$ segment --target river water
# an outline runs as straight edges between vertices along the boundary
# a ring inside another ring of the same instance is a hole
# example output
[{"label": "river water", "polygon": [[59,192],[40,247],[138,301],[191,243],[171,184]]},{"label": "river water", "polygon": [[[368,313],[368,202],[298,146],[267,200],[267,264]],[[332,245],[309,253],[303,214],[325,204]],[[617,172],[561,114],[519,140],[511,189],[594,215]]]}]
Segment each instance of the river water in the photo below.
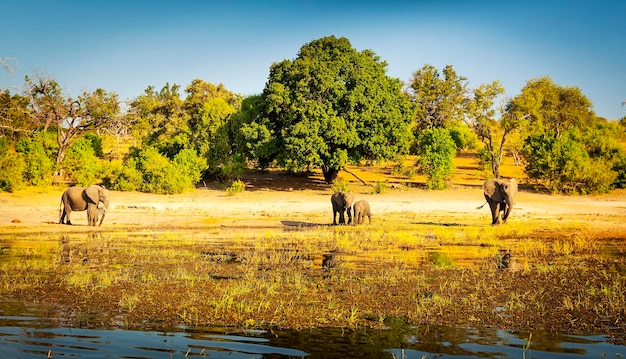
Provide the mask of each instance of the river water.
[{"label": "river water", "polygon": [[19,313],[12,313],[18,306],[14,303],[0,302],[0,358],[302,358],[530,358],[622,358],[626,353],[626,346],[612,343],[604,336],[575,336],[542,332],[514,332],[495,329],[414,326],[399,319],[390,319],[386,330],[361,329],[357,330],[345,330],[334,328],[311,330],[259,330],[249,331],[210,327],[180,327],[165,331],[148,331],[113,329],[89,329],[58,327],[52,319],[46,318],[45,310],[36,307],[28,309],[22,306]]}]

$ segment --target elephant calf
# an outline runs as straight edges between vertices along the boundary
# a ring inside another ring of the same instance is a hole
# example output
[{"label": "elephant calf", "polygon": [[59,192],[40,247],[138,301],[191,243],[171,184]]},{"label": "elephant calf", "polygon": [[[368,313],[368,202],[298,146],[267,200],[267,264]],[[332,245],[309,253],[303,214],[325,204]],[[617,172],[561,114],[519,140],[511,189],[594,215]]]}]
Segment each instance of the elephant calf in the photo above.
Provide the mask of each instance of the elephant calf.
[{"label": "elephant calf", "polygon": [[104,213],[104,208],[99,207],[95,204],[89,203],[87,207],[87,211],[88,223],[89,226],[96,226],[98,222],[98,220]]},{"label": "elephant calf", "polygon": [[353,207],[354,215],[354,220],[353,225],[362,224],[366,215],[368,218],[370,224],[372,222],[370,207],[369,203],[365,200],[360,200],[355,202]]}]

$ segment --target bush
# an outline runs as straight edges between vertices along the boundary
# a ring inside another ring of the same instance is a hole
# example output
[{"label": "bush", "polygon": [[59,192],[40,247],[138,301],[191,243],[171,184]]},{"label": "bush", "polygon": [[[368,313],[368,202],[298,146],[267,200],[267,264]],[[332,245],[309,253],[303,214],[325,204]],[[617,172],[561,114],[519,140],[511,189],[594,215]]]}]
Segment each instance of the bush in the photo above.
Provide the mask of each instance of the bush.
[{"label": "bush", "polygon": [[93,133],[89,133],[84,135],[83,138],[89,141],[96,157],[101,158],[104,156],[102,146],[102,142],[103,144],[102,138],[97,135]]},{"label": "bush", "polygon": [[94,149],[90,140],[84,137],[81,137],[74,142],[68,149],[61,165],[61,167],[70,177],[73,181],[82,186],[88,186],[96,181],[100,177],[101,169],[100,160],[96,157]]},{"label": "bush", "polygon": [[173,163],[183,176],[187,183],[186,187],[194,187],[196,183],[198,183],[202,177],[202,173],[208,168],[207,162],[205,160],[198,156],[196,151],[192,149],[184,149],[174,156]]},{"label": "bush", "polygon": [[466,125],[458,125],[449,129],[449,133],[455,144],[458,150],[472,150],[477,147],[478,139],[475,133]]},{"label": "bush", "polygon": [[377,181],[374,186],[373,191],[374,194],[382,194],[388,192],[390,188],[389,182],[387,181]]},{"label": "bush", "polygon": [[456,147],[455,143],[447,129],[438,128],[424,130],[418,135],[417,144],[417,150],[419,157],[417,164],[419,172],[427,176],[426,188],[431,189],[446,189],[448,186],[447,182],[451,176],[454,169],[453,160],[456,154]]},{"label": "bush", "polygon": [[14,192],[24,186],[23,175],[26,165],[23,156],[20,154],[11,153],[9,149],[5,138],[0,138],[0,168],[2,169],[0,172],[0,191]]},{"label": "bush", "polygon": [[35,140],[27,139],[21,139],[16,144],[16,152],[21,153],[25,162],[25,167],[23,173],[23,179],[30,185],[51,184],[52,180],[52,174],[54,170],[54,162],[48,155],[42,143]]},{"label": "bush", "polygon": [[592,158],[581,143],[573,133],[567,132],[556,138],[552,132],[528,137],[525,143],[524,153],[526,160],[525,168],[529,178],[534,179],[543,184],[553,193],[599,193],[606,192],[611,189],[612,185],[618,178],[618,174],[612,170],[612,164],[602,158]]},{"label": "bush", "polygon": [[340,192],[338,191],[350,192],[349,189],[349,182],[345,180],[337,180],[333,182],[331,187],[333,192]]},{"label": "bush", "polygon": [[143,177],[141,173],[137,168],[136,159],[134,158],[128,158],[125,162],[117,161],[108,162],[105,166],[105,171],[107,174],[103,179],[104,186],[114,190],[125,191],[138,191],[142,187],[143,181]]},{"label": "bush", "polygon": [[243,181],[239,180],[234,180],[236,181],[233,181],[230,187],[226,188],[226,194],[229,196],[233,196],[244,191],[245,189],[245,184]]},{"label": "bush", "polygon": [[167,194],[180,193],[195,186],[196,182],[201,178],[202,171],[206,168],[205,162],[197,155],[195,151],[190,149],[182,150],[171,160],[153,147],[149,147],[142,149],[132,149],[122,164],[116,163],[109,165],[108,174],[104,179],[104,183],[113,189],[124,191],[141,191],[150,193]]}]

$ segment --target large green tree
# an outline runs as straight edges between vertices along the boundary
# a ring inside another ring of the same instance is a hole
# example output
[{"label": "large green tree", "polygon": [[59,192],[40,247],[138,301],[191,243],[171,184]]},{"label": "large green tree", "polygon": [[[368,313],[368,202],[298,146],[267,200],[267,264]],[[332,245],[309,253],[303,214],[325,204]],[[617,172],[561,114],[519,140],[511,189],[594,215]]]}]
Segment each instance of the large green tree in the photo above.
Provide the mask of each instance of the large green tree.
[{"label": "large green tree", "polygon": [[461,122],[466,115],[470,101],[467,88],[467,78],[458,75],[451,65],[447,65],[443,70],[443,75],[432,65],[426,64],[419,70],[414,73],[405,91],[416,107],[416,124],[415,128],[417,132],[427,129],[438,128],[451,128]]},{"label": "large green tree", "polygon": [[83,91],[76,99],[64,96],[62,89],[54,79],[36,73],[33,77],[26,77],[26,83],[25,92],[29,98],[33,116],[44,133],[50,128],[56,129],[58,148],[56,163],[58,169],[65,156],[67,149],[79,138],[84,134],[95,131],[105,126],[119,116],[119,103],[117,94],[98,89],[92,92]]},{"label": "large green tree", "polygon": [[577,87],[564,87],[554,83],[550,78],[545,77],[530,80],[520,93],[507,104],[507,113],[515,115],[526,114],[530,123],[524,149],[525,159],[525,170],[529,177],[554,192],[579,193],[605,192],[615,186],[622,186],[625,170],[624,166],[626,155],[618,139],[621,134],[615,126],[610,126],[606,120],[595,116],[591,102]]},{"label": "large green tree", "polygon": [[262,146],[254,146],[261,157],[257,159],[261,165],[267,165],[274,161],[283,168],[296,171],[321,167],[326,183],[332,183],[346,164],[367,160],[375,161],[389,159],[408,150],[411,139],[410,123],[413,115],[408,100],[403,94],[400,80],[386,75],[387,64],[371,50],[356,51],[347,38],[330,36],[315,40],[302,46],[295,60],[285,60],[271,65],[269,78],[262,95],[264,107],[259,116],[243,126],[243,132],[256,136],[257,140],[262,141]]},{"label": "large green tree", "polygon": [[156,91],[152,85],[146,88],[143,94],[131,101],[129,120],[131,124],[131,132],[143,147],[154,147],[172,160],[176,154],[182,150],[190,147],[190,130],[188,124],[188,115],[184,109],[184,102],[180,94],[180,85],[166,83],[160,91]]},{"label": "large green tree", "polygon": [[500,178],[500,168],[507,145],[510,136],[519,132],[519,130],[524,128],[528,115],[511,111],[507,112],[496,103],[499,97],[504,94],[505,90],[499,81],[495,81],[489,84],[483,84],[472,91],[473,95],[469,108],[467,119],[469,126],[475,133],[483,144],[483,152],[485,161],[489,164],[492,174],[496,178]]},{"label": "large green tree", "polygon": [[188,123],[191,145],[201,157],[206,160],[208,167],[207,174],[214,175],[220,173],[224,165],[229,162],[235,150],[236,141],[232,126],[230,124],[232,117],[241,107],[241,96],[226,89],[222,84],[215,85],[196,78],[186,89],[187,95],[183,107],[188,116]]},{"label": "large green tree", "polygon": [[532,133],[539,134],[550,132],[556,137],[561,136],[568,128],[582,128],[590,126],[595,122],[596,117],[593,111],[593,106],[590,100],[577,87],[563,86],[558,85],[548,76],[529,80],[519,95],[510,100],[507,106],[506,112],[516,118],[525,117],[532,123]]}]

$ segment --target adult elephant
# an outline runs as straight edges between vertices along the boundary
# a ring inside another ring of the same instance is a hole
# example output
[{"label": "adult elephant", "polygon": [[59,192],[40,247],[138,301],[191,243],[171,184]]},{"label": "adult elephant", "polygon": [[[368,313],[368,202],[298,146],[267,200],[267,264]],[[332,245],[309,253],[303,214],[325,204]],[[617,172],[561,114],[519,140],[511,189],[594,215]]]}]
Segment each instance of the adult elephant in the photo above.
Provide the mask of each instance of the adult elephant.
[{"label": "adult elephant", "polygon": [[98,226],[101,226],[106,213],[109,207],[109,194],[107,189],[102,186],[96,185],[92,185],[86,188],[75,186],[68,188],[63,194],[61,199],[60,218],[59,223],[71,225],[70,214],[73,211],[83,211],[88,210],[88,221],[89,225],[95,226],[97,221],[97,217],[100,213],[99,204],[103,203],[102,213]]},{"label": "adult elephant", "polygon": [[[491,179],[484,182],[483,187],[484,195],[487,202],[489,204],[492,216],[492,225],[506,222],[515,204],[515,199],[518,190],[517,181],[512,177],[510,180],[502,179]],[[480,208],[483,208],[484,203]]]},{"label": "adult elephant", "polygon": [[344,212],[348,211],[347,212],[348,220],[347,224],[350,224],[352,220],[351,208],[354,202],[354,195],[351,193],[343,191],[339,191],[334,193],[331,197],[331,201],[333,210],[333,225],[337,225],[337,213],[339,213],[339,224],[346,224]]},{"label": "adult elephant", "polygon": [[372,220],[371,216],[371,212],[369,203],[365,200],[360,200],[355,202],[353,206],[354,218],[353,225],[360,224],[364,223],[362,222],[367,215],[370,225]]}]

